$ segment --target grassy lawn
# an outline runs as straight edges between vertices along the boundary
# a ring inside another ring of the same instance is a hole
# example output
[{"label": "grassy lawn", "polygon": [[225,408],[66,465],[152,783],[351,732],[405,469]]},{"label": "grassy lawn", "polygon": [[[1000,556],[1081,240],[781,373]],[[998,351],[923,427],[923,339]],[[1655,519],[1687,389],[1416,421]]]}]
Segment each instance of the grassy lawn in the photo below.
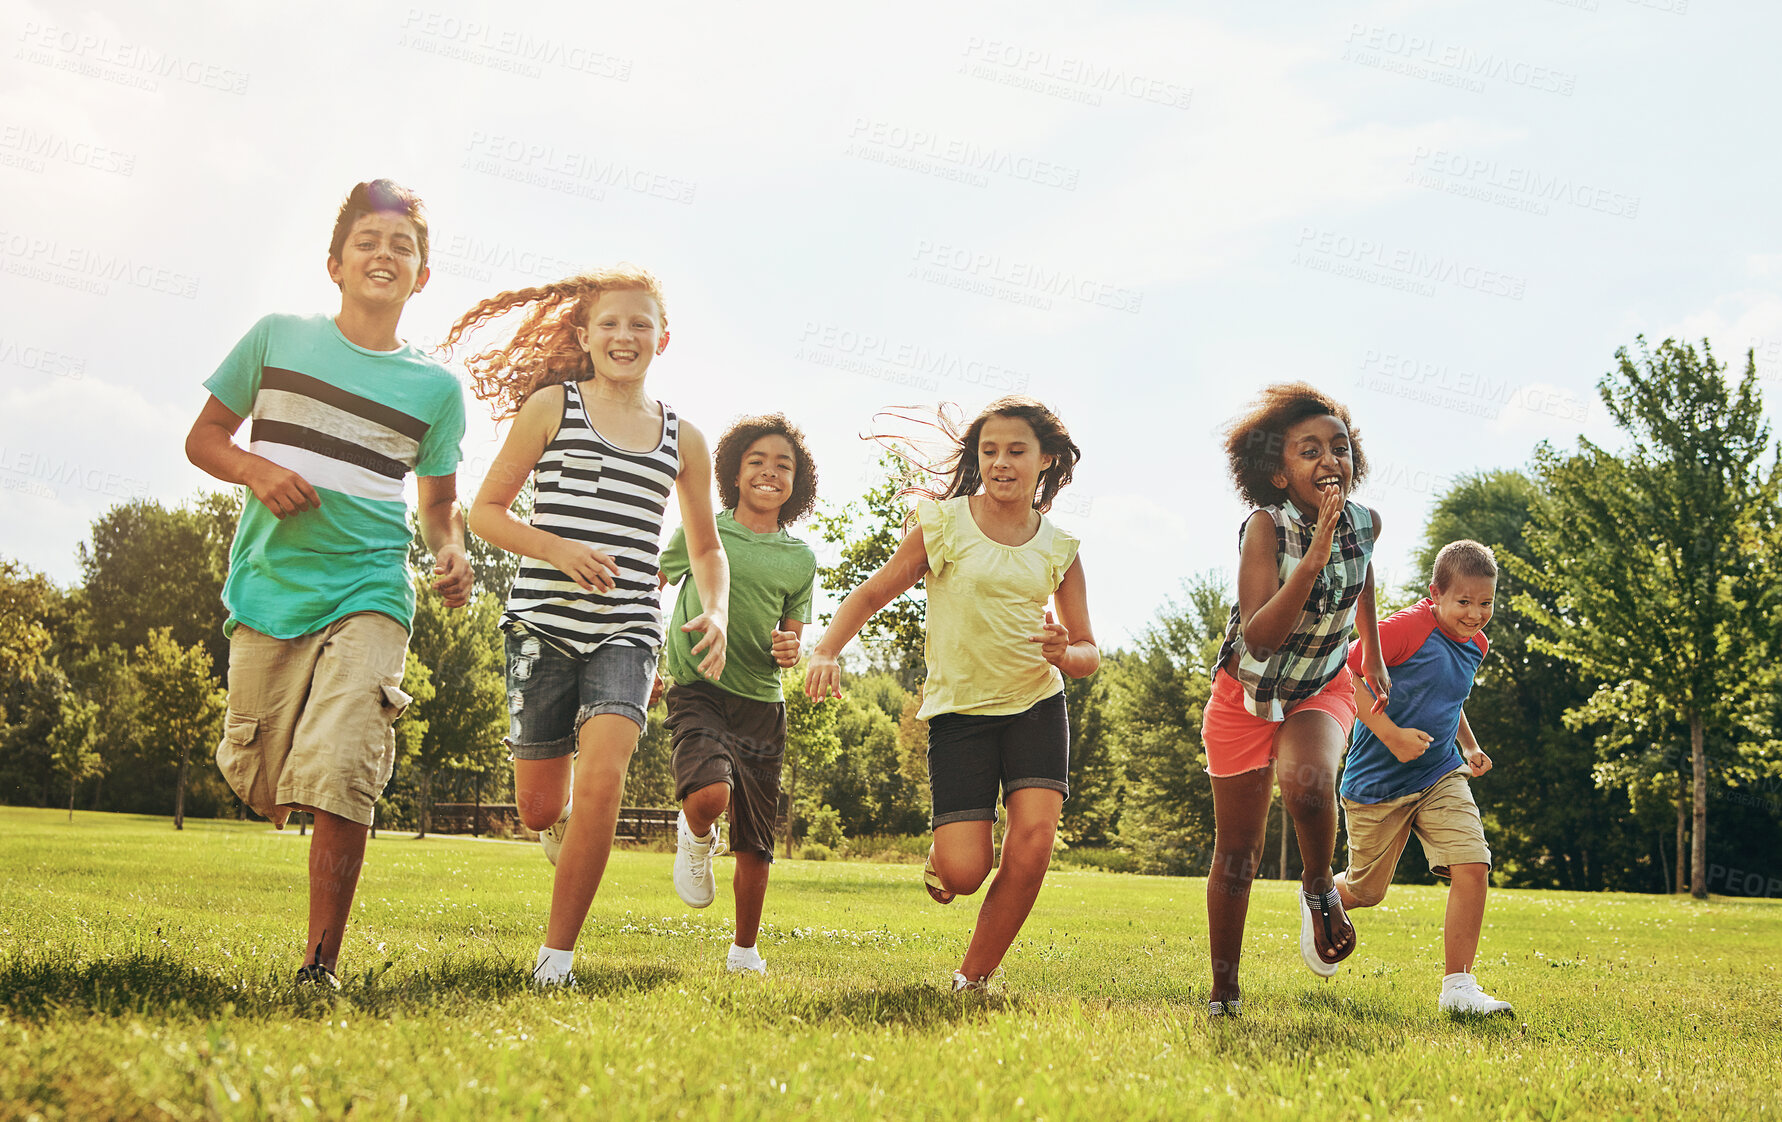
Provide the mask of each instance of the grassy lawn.
[{"label": "grassy lawn", "polygon": [[166,820],[0,807],[0,1117],[696,1118],[1170,1118],[1223,1117],[1733,1118],[1782,1116],[1782,901],[1495,891],[1477,972],[1488,989],[1517,1004],[1516,1017],[1457,1022],[1437,1013],[1443,890],[1405,886],[1356,919],[1362,947],[1333,981],[1314,978],[1299,961],[1292,887],[1262,882],[1252,901],[1243,1020],[1207,1022],[1204,881],[1070,871],[1053,874],[993,996],[956,1000],[943,986],[965,945],[977,900],[933,906],[912,866],[781,861],[768,894],[767,979],[725,976],[730,865],[721,861],[719,903],[693,913],[673,895],[667,854],[616,853],[578,951],[579,991],[537,995],[526,982],[548,908],[550,869],[535,845],[386,834],[373,842],[342,961],[343,993],[333,1000],[296,995],[288,982],[299,961],[307,840],[258,825],[189,820],[182,835]]}]

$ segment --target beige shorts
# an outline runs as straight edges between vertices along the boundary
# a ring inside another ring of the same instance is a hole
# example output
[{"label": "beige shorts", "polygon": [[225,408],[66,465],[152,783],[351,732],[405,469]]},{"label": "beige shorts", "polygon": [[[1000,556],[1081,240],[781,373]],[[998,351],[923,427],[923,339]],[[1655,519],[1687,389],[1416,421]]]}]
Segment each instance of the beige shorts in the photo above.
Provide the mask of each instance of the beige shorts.
[{"label": "beige shorts", "polygon": [[327,812],[368,827],[373,820],[373,807],[391,776],[395,754],[394,721],[412,699],[401,688],[408,634],[402,624],[379,612],[359,612],[341,618],[318,632],[291,639],[275,639],[238,623],[230,641],[228,706],[224,736],[217,750],[217,763],[228,783],[244,803],[282,829],[291,809]]},{"label": "beige shorts", "polygon": [[1379,903],[1384,897],[1411,831],[1416,831],[1432,873],[1446,878],[1452,865],[1480,863],[1490,866],[1491,854],[1485,840],[1480,815],[1469,786],[1470,770],[1463,768],[1448,773],[1425,790],[1371,805],[1342,799],[1350,855],[1345,880],[1354,897],[1365,906]]}]

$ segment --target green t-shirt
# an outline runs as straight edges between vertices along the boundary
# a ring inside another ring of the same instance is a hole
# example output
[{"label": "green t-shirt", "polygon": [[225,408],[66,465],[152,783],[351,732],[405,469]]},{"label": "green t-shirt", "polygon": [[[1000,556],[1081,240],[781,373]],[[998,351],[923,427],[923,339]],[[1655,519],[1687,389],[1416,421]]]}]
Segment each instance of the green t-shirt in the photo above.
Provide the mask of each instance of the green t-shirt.
[{"label": "green t-shirt", "polygon": [[410,627],[415,598],[406,561],[411,538],[403,485],[405,475],[440,476],[456,472],[465,425],[463,398],[458,379],[409,343],[392,352],[371,351],[347,341],[329,314],[270,315],[257,322],[204,385],[229,410],[251,421],[250,451],[299,474],[317,491],[321,506],[280,520],[248,491],[232,549],[224,600],[230,612],[225,631],[240,623],[279,639],[312,634],[348,613],[379,611]]},{"label": "green t-shirt", "polygon": [[[716,515],[716,526],[729,563],[729,616],[726,666],[716,685],[735,695],[764,702],[783,701],[779,669],[771,655],[771,634],[782,620],[810,621],[817,561],[809,546],[781,529],[760,535],[737,523],[730,509]],[[691,648],[704,637],[679,628],[703,612],[695,582],[686,578],[691,568],[683,529],[677,528],[661,560],[661,571],[669,583],[682,583],[667,634],[664,653],[667,672],[680,682],[704,681]]]}]

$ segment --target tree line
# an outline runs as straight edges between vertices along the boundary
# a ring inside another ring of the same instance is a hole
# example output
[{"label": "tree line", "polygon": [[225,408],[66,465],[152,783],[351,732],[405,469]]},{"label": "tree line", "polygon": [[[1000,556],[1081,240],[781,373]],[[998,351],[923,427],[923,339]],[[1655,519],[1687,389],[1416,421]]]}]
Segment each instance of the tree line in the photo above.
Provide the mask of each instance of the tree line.
[{"label": "tree line", "polygon": [[[1709,349],[1668,340],[1657,347],[1622,348],[1598,391],[1625,447],[1538,445],[1526,470],[1461,475],[1434,501],[1416,562],[1425,575],[1443,543],[1469,537],[1493,546],[1501,564],[1490,652],[1467,707],[1470,724],[1498,766],[1474,786],[1503,886],[1743,893],[1782,894],[1782,668],[1782,456],[1765,421],[1753,355],[1735,379]],[[209,492],[175,508],[142,498],[107,509],[79,548],[80,582],[69,590],[0,557],[0,801],[197,817],[244,814],[210,761],[223,726],[227,651],[220,599],[240,496]],[[1060,828],[1066,845],[1103,854],[1107,866],[1178,875],[1203,875],[1212,850],[1213,812],[1198,729],[1233,592],[1222,573],[1191,575],[1130,646],[1106,651],[1099,674],[1065,685],[1072,729],[1072,790]],[[923,601],[911,595],[874,620],[852,660],[844,699],[817,706],[802,698],[802,666],[788,670],[787,842],[830,852],[872,835],[917,835],[927,830],[926,730],[918,720]],[[467,608],[450,612],[425,585],[429,561],[416,543],[417,604],[404,687],[416,701],[397,724],[398,768],[378,811],[380,824],[426,832],[434,803],[512,801],[499,617],[516,560],[472,540],[478,590]],[[820,573],[826,590],[843,595],[891,555],[904,523],[903,474],[890,458],[884,481],[855,502],[826,510],[815,527],[837,558]],[[670,746],[658,704],[633,760],[625,798],[631,805],[673,805]],[[1285,816],[1274,815],[1264,865],[1279,876],[1299,875]],[[1427,577],[1379,593],[1385,611],[1420,599]],[[1398,874],[1409,881],[1431,879],[1412,847]]]}]

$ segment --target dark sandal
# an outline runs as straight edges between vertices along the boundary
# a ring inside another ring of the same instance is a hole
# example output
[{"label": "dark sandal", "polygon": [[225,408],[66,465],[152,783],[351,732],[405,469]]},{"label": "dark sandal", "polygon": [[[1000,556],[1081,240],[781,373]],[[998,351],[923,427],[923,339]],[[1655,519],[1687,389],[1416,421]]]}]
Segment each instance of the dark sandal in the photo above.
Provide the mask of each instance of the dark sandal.
[{"label": "dark sandal", "polygon": [[[1353,924],[1342,914],[1350,933],[1349,945],[1345,948],[1338,948],[1338,928],[1333,927],[1333,919],[1341,905],[1340,899],[1334,887],[1321,895],[1303,891],[1299,895],[1302,920],[1300,942],[1301,955],[1310,970],[1322,977],[1334,976],[1341,962],[1352,954],[1357,944]],[[1316,927],[1322,925],[1326,945],[1335,956],[1334,960],[1318,950],[1316,938]]]}]

